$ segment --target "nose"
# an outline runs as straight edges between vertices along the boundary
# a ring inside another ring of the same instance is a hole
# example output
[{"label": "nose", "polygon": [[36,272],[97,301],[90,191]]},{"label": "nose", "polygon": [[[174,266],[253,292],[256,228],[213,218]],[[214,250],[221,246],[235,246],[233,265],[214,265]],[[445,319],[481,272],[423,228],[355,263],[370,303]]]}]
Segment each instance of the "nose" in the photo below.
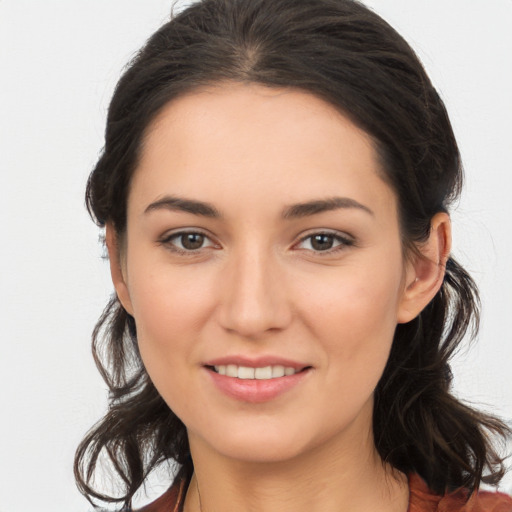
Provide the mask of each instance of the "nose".
[{"label": "nose", "polygon": [[246,250],[243,254],[233,255],[232,261],[226,264],[225,272],[220,285],[222,292],[219,307],[219,315],[221,326],[226,330],[246,338],[257,339],[272,331],[284,330],[292,320],[291,298],[287,292],[286,281],[283,270],[272,255],[262,251],[252,250]]}]

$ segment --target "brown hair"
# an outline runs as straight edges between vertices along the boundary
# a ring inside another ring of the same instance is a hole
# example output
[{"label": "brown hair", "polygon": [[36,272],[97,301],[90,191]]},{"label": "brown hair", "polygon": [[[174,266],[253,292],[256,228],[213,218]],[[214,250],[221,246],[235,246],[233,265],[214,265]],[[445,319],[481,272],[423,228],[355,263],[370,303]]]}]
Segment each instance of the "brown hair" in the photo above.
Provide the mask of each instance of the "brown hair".
[{"label": "brown hair", "polygon": [[[89,179],[86,198],[89,211],[100,226],[110,221],[120,235],[125,231],[127,194],[146,128],[163,106],[173,99],[202,85],[225,81],[252,82],[272,87],[292,87],[307,91],[331,103],[374,138],[386,178],[398,196],[402,239],[406,249],[427,238],[433,214],[446,210],[460,192],[462,180],[460,157],[445,107],[412,49],[390,25],[356,0],[203,0],[192,5],[159,29],[137,55],[119,81],[109,109],[103,153]],[[489,434],[508,435],[508,428],[500,421],[464,405],[450,393],[451,375],[449,359],[469,329],[475,332],[478,326],[478,294],[472,278],[450,257],[442,287],[430,304],[411,322],[397,326],[389,361],[376,389],[373,425],[376,446],[383,460],[405,473],[417,472],[438,494],[460,486],[477,489],[481,481],[496,484],[504,472],[503,463],[491,443]],[[133,496],[149,474],[161,461],[174,460],[180,465],[183,476],[193,472],[185,427],[160,397],[144,368],[138,351],[135,321],[113,296],[93,334],[93,355],[110,391],[110,407],[104,418],[88,433],[76,452],[75,473],[79,489],[89,498],[130,505]],[[120,497],[107,496],[94,488],[91,482],[101,453],[106,454],[125,487]]]}]

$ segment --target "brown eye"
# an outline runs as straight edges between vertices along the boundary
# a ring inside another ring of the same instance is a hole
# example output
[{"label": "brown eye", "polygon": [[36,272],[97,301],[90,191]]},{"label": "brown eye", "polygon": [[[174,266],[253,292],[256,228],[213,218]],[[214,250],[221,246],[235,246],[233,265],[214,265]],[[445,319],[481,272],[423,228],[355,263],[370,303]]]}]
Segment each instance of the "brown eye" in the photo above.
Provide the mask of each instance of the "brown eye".
[{"label": "brown eye", "polygon": [[179,236],[181,244],[184,249],[189,250],[195,250],[200,249],[203,245],[205,240],[205,236],[199,233],[186,233]]},{"label": "brown eye", "polygon": [[191,231],[189,232],[181,232],[175,233],[162,239],[160,243],[166,246],[166,247],[174,252],[181,253],[191,253],[198,252],[206,248],[215,246],[211,239],[206,235],[200,232],[195,232]]},{"label": "brown eye", "polygon": [[330,254],[348,247],[354,245],[355,241],[344,234],[332,233],[324,233],[320,232],[318,233],[314,233],[303,238],[300,242],[297,247],[303,249],[313,252],[320,253],[322,252]]},{"label": "brown eye", "polygon": [[320,251],[324,251],[332,248],[334,244],[335,237],[332,235],[322,234],[313,235],[310,239],[311,239],[311,247],[315,250]]}]

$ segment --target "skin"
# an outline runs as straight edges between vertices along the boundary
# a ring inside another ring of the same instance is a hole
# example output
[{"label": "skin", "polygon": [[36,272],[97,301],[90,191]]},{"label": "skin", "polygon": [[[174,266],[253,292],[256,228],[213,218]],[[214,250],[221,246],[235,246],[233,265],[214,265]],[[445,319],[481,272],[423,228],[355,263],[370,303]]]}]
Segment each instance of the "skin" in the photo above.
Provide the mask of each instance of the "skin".
[{"label": "skin", "polygon": [[[107,225],[107,238],[113,279],[119,299],[136,321],[140,351],[148,373],[162,396],[187,427],[195,471],[185,504],[185,512],[202,511],[323,511],[407,511],[408,492],[406,478],[384,465],[375,451],[372,433],[373,392],[386,364],[396,324],[413,319],[439,290],[450,247],[450,218],[442,212],[433,218],[430,238],[418,248],[421,254],[404,258],[399,229],[396,194],[383,180],[371,138],[328,104],[303,91],[228,83],[202,89],[170,102],[150,126],[129,194],[127,231],[121,238]],[[227,396],[214,385],[204,362],[227,355],[254,358],[262,355],[292,359],[310,368],[296,386],[272,399],[257,404]],[[335,197],[346,198],[339,207],[301,216],[282,216],[294,205]],[[220,213],[216,218],[161,205],[169,196],[208,203]],[[183,249],[182,231],[205,234],[203,245],[193,250]],[[328,247],[313,245],[312,234],[325,234]]]}]

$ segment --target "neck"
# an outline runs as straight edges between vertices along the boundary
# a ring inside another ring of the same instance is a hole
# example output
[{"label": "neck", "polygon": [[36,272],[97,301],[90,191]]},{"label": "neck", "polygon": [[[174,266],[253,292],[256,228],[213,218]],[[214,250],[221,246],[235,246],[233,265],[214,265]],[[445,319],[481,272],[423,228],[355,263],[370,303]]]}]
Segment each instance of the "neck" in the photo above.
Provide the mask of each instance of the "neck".
[{"label": "neck", "polygon": [[195,470],[185,502],[185,512],[266,512],[273,509],[282,512],[361,512],[371,510],[382,512],[403,512],[407,510],[408,498],[407,477],[385,465],[377,454],[371,434],[360,437],[359,443],[352,439],[344,446],[329,443],[289,460],[269,463],[242,461],[224,457],[218,454],[213,455],[198,439],[190,438]]}]

